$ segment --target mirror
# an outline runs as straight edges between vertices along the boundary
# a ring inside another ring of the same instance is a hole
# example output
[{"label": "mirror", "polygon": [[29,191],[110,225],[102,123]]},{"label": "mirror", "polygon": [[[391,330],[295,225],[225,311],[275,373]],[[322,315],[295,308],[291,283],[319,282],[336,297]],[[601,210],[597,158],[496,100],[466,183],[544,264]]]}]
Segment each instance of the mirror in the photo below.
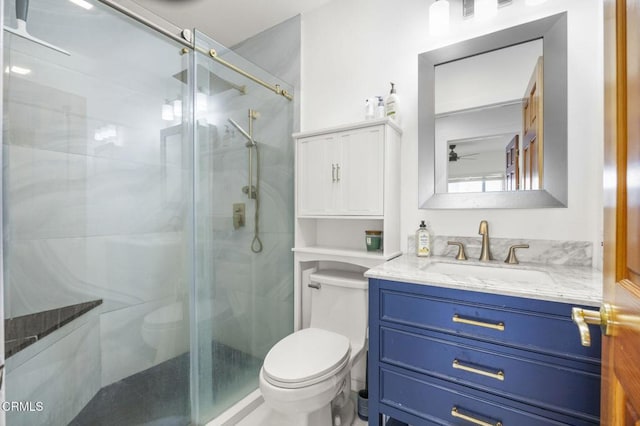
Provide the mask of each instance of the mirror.
[{"label": "mirror", "polygon": [[419,55],[419,191],[421,208],[526,208],[565,207],[567,203],[567,45],[566,12],[430,51]]}]

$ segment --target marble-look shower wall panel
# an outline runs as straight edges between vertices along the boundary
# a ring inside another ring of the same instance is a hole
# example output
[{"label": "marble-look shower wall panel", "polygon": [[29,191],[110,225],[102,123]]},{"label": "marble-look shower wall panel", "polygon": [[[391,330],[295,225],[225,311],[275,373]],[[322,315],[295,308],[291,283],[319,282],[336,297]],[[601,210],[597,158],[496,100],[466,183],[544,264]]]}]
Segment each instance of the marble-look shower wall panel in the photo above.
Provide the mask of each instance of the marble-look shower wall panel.
[{"label": "marble-look shower wall panel", "polygon": [[[238,247],[235,253],[227,250],[215,259],[215,300],[219,303],[218,312],[213,323],[213,336],[216,341],[257,357],[263,357],[271,346],[283,337],[283,329],[288,333],[292,331],[291,319],[293,314],[293,278],[290,272],[292,264],[292,255],[290,250],[293,236],[287,233],[263,233],[261,237],[264,247],[263,252],[256,254],[249,252],[250,239],[245,239],[245,245]],[[222,306],[228,306],[230,315],[223,315]]]},{"label": "marble-look shower wall panel", "polygon": [[8,230],[11,240],[28,239],[81,237],[105,235],[177,231],[182,227],[187,206],[184,187],[188,182],[188,172],[180,168],[156,166],[11,146],[8,151]]},{"label": "marble-look shower wall panel", "polygon": [[11,359],[7,361],[6,386],[6,401],[23,401],[42,402],[44,410],[40,411],[23,412],[7,411],[7,424],[18,426],[43,426],[68,424],[100,389],[101,364],[99,323],[98,314],[87,313],[90,317],[86,323],[50,346],[16,368],[12,368]]},{"label": "marble-look shower wall panel", "polygon": [[97,298],[90,287],[85,284],[86,270],[86,240],[81,238],[71,238],[69,239],[53,239],[13,241],[6,249],[5,284],[5,314],[7,318],[20,316],[76,304]]},{"label": "marble-look shower wall panel", "polygon": [[294,100],[292,133],[300,130],[300,98],[301,62],[301,16],[298,15],[260,33],[234,46],[233,50],[294,87]]},{"label": "marble-look shower wall panel", "polygon": [[[173,298],[132,306],[102,314],[100,320],[100,341],[102,365],[101,386],[103,387],[129,376],[152,367],[168,359],[159,354],[156,348],[147,343],[143,334],[145,316],[159,309],[177,302],[187,303]],[[188,350],[188,337],[189,331],[187,310],[180,310],[182,321],[176,321],[174,325],[182,330],[179,334],[183,339],[162,342],[163,348],[171,351],[171,357],[176,356]]]},{"label": "marble-look shower wall panel", "polygon": [[86,234],[93,235],[135,234],[158,232],[172,232],[181,230],[184,224],[187,207],[187,197],[188,172],[180,168],[153,166],[94,158],[89,160],[87,223]]},{"label": "marble-look shower wall panel", "polygon": [[3,144],[7,144],[53,151],[81,154],[88,154],[86,141],[87,137],[86,98],[57,88],[36,83],[31,79],[6,74],[4,88],[5,116],[3,134]]},{"label": "marble-look shower wall panel", "polygon": [[72,237],[85,235],[88,194],[88,179],[89,175],[87,157],[37,149],[15,146],[5,146],[5,185],[7,234],[10,240],[31,239],[38,239],[50,237]]},{"label": "marble-look shower wall panel", "polygon": [[97,298],[112,302],[115,306],[139,304],[165,298],[186,292],[183,272],[186,262],[186,248],[182,233],[171,233],[82,238],[65,238],[21,241],[13,241],[7,253],[6,316],[13,317],[79,303]]}]

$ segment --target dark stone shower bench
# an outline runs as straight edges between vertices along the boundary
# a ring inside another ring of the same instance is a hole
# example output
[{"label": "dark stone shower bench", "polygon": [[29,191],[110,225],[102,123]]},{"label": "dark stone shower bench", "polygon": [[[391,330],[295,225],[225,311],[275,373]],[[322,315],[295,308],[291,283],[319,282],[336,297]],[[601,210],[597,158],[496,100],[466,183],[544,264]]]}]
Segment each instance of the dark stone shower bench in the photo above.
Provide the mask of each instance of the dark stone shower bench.
[{"label": "dark stone shower bench", "polygon": [[5,359],[13,355],[67,324],[98,306],[102,304],[102,300],[95,300],[77,304],[45,311],[35,313],[8,319],[5,319]]}]

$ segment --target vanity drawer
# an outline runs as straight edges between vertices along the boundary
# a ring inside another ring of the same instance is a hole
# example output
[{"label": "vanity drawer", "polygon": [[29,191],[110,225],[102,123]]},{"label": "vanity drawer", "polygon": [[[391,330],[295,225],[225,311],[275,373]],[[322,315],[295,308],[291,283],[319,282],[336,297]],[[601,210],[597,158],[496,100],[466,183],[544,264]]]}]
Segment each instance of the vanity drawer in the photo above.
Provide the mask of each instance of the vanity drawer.
[{"label": "vanity drawer", "polygon": [[[593,341],[591,347],[582,347],[576,326],[571,320],[571,311],[572,305],[559,303],[534,301],[519,298],[409,284],[386,282],[381,283],[395,288],[380,288],[379,317],[382,322],[401,324],[431,330],[457,334],[476,339],[486,340],[537,351],[591,361],[599,364],[600,356],[600,333],[591,333]],[[398,291],[409,285],[412,292]],[[549,310],[533,309],[539,305]],[[483,303],[489,299],[493,304]]]},{"label": "vanity drawer", "polygon": [[571,416],[578,416],[597,423],[600,403],[600,373],[598,368],[577,361],[559,360],[554,357],[536,354],[534,359],[518,349],[509,349],[496,345],[438,333],[428,332],[417,334],[386,327],[380,327],[380,361],[418,372],[435,376],[526,403],[535,405]]},{"label": "vanity drawer", "polygon": [[[380,400],[383,404],[410,415],[413,426],[434,424],[461,425],[481,424],[511,426],[537,426],[562,425],[581,426],[598,424],[565,416],[556,417],[549,413],[548,416],[542,411],[535,413],[514,407],[510,401],[504,398],[492,397],[471,391],[466,391],[464,387],[430,377],[418,378],[389,369],[382,368],[380,372]],[[472,419],[477,420],[474,424]]]}]

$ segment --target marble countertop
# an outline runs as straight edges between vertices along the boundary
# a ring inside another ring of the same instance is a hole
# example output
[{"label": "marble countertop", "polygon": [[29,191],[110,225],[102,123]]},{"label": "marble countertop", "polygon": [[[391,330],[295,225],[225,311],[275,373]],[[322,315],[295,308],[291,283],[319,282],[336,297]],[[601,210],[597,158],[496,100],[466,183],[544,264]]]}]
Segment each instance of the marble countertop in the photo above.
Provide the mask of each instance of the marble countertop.
[{"label": "marble countertop", "polygon": [[[508,265],[501,261],[481,262],[476,260],[458,261],[449,257],[438,257],[420,258],[414,255],[403,255],[370,269],[365,273],[366,277],[375,278],[441,287],[520,297],[565,303],[599,307],[602,301],[602,272],[589,267],[581,266],[571,266],[522,262],[517,265]],[[444,263],[486,266],[508,269],[521,269],[546,272],[552,278],[546,282],[535,283],[515,282],[511,280],[492,278],[480,278],[470,275],[443,273],[435,273],[428,270],[428,266],[434,262]]]}]

